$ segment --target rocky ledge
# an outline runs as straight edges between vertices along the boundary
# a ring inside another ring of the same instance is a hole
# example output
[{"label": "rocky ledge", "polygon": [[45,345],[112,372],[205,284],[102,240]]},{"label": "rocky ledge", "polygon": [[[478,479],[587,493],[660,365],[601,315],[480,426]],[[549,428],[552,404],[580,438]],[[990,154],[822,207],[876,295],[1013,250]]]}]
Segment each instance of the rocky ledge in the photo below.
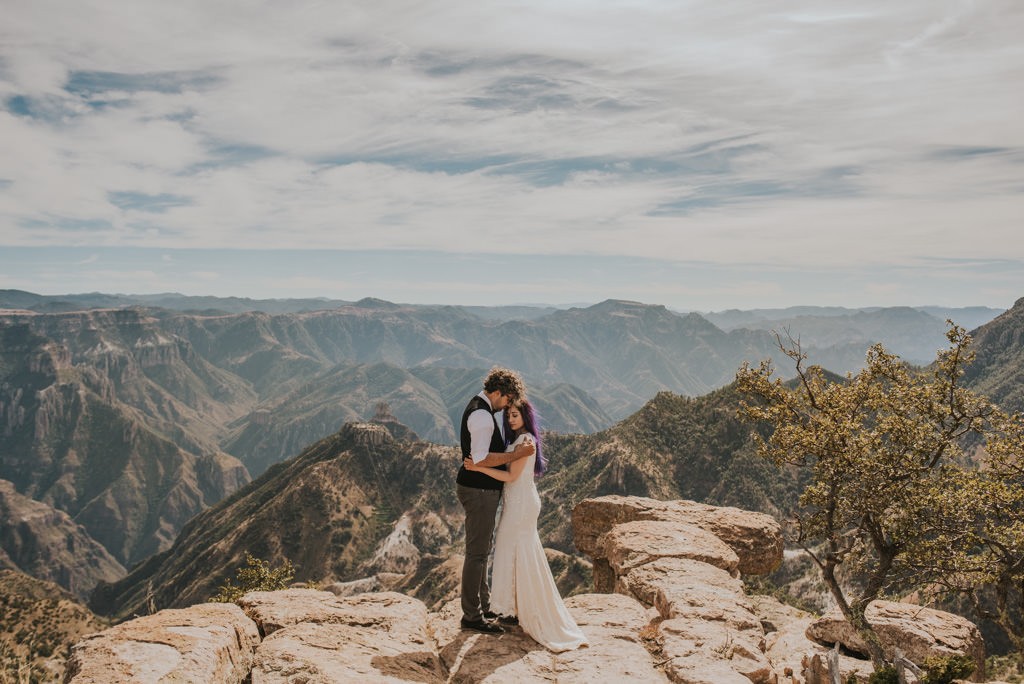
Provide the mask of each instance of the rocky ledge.
[{"label": "rocky ledge", "polygon": [[[826,659],[834,643],[843,643],[847,654],[857,652],[857,642],[833,615],[818,619],[767,598],[744,595],[741,574],[771,571],[782,559],[780,527],[767,515],[686,502],[663,502],[640,498],[613,496],[583,501],[572,513],[576,545],[594,559],[596,593],[571,596],[565,603],[591,641],[589,647],[562,654],[549,653],[515,627],[499,637],[460,630],[457,600],[432,613],[419,600],[390,591],[342,597],[330,592],[296,588],[275,592],[251,592],[234,604],[203,604],[137,618],[81,640],[73,649],[65,682],[179,681],[276,683],[293,682],[492,682],[525,681],[593,682],[611,681],[764,684],[831,681]],[[918,663],[930,654],[965,653],[983,664],[984,653],[976,627],[961,618],[914,606],[880,604],[869,617],[884,624],[882,639]],[[870,666],[865,660],[845,655],[840,661],[842,680],[866,681]]]}]

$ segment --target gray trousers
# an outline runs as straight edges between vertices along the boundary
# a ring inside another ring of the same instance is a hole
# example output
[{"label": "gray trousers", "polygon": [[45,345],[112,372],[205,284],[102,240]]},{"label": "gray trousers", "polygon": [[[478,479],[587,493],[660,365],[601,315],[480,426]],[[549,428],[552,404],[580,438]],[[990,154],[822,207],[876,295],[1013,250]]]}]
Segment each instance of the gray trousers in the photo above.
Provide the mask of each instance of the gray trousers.
[{"label": "gray trousers", "polygon": [[457,496],[465,511],[466,551],[462,574],[461,593],[461,603],[464,619],[471,621],[481,620],[484,613],[490,610],[490,597],[486,571],[488,558],[490,552],[497,511],[502,491],[473,488],[457,484]]}]

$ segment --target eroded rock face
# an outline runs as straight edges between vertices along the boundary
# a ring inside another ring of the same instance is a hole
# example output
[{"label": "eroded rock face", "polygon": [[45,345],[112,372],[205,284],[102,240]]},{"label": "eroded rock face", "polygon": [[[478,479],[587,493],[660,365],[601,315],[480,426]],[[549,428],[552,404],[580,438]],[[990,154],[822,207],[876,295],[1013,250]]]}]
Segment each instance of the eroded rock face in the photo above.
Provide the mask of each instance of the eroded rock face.
[{"label": "eroded rock face", "polygon": [[745,567],[757,570],[774,567],[781,561],[782,549],[779,525],[765,516],[687,502],[664,502],[634,497],[610,496],[581,502],[572,513],[578,547],[593,556],[595,591],[614,591],[634,598],[658,611],[651,647],[662,660],[664,673],[674,682],[755,682],[768,684],[777,678],[765,652],[765,633],[744,594],[739,575],[744,564],[739,553],[746,558]]},{"label": "eroded rock face", "polygon": [[0,564],[19,569],[39,579],[55,582],[85,601],[94,587],[101,581],[112,582],[124,577],[125,569],[114,557],[66,513],[18,493],[11,482],[0,478],[0,560]]},{"label": "eroded rock face", "polygon": [[[723,512],[687,502],[655,502],[625,496],[581,503],[573,521],[585,547],[605,566],[607,592],[572,596],[565,604],[588,638],[589,646],[557,655],[546,650],[515,626],[498,636],[461,630],[459,599],[440,601],[434,613],[419,599],[386,590],[387,585],[411,585],[410,575],[430,583],[430,574],[380,575],[361,585],[350,583],[323,591],[304,588],[246,594],[236,605],[207,604],[136,619],[81,641],[74,649],[68,682],[199,681],[208,684],[248,680],[255,684],[294,682],[586,682],[624,681],[693,684],[824,684],[830,681],[828,659],[833,641],[856,651],[856,642],[842,621],[818,620],[766,597],[746,597],[740,577],[745,557],[763,559],[753,567],[768,567],[775,545],[772,533],[759,550],[753,531],[760,522],[752,517],[745,529],[738,522],[742,512]],[[965,652],[983,662],[980,635],[968,621],[914,606],[881,603],[868,616],[911,660],[919,663],[929,655]],[[837,665],[844,681],[850,674],[866,682],[871,662],[842,654]],[[710,521],[729,532],[730,542],[713,534]],[[461,559],[452,557],[447,575],[457,571]],[[657,514],[657,519],[624,519]]]},{"label": "eroded rock face", "polygon": [[77,684],[107,684],[114,682],[168,681],[173,682],[238,683],[246,679],[252,668],[255,650],[261,639],[256,626],[235,604],[209,603],[176,610],[170,609],[129,621],[85,638],[74,646],[67,667],[65,682]]},{"label": "eroded rock face", "polygon": [[595,558],[600,557],[598,550],[598,539],[616,525],[636,521],[654,521],[677,522],[696,526],[708,532],[729,546],[738,557],[737,570],[743,574],[763,574],[773,571],[781,563],[784,544],[779,523],[768,515],[729,507],[717,507],[690,501],[662,501],[641,497],[611,495],[584,500],[573,509],[572,522],[576,547],[582,552]]},{"label": "eroded rock face", "polygon": [[423,603],[405,595],[389,592],[340,598],[329,592],[296,589],[278,592],[257,592],[246,595],[240,602],[267,635],[257,651],[252,673],[252,684],[303,681],[342,682],[402,681],[444,682],[447,674],[441,664],[436,643],[427,630],[428,613]]},{"label": "eroded rock face", "polygon": [[[984,681],[985,650],[983,638],[978,627],[965,618],[945,612],[910,604],[878,600],[871,603],[864,614],[878,635],[887,658],[892,658],[897,647],[912,662],[919,664],[929,657],[944,657],[952,655],[968,655],[975,663],[974,681]],[[808,638],[824,644],[841,643],[845,648],[858,653],[868,653],[865,643],[838,611],[833,611],[812,623],[805,632]]]},{"label": "eroded rock face", "polygon": [[396,633],[401,630],[410,631],[409,625],[425,623],[427,612],[422,602],[402,594],[392,592],[372,593],[341,597],[329,592],[310,589],[290,589],[282,591],[262,592],[250,592],[237,601],[243,610],[257,625],[262,635],[268,636],[279,630],[301,623],[336,624],[356,625],[386,632]]},{"label": "eroded rock face", "polygon": [[595,551],[598,557],[607,560],[617,579],[635,569],[663,557],[692,559],[724,570],[735,575],[739,559],[729,546],[713,535],[693,525],[675,522],[649,521],[643,522],[638,521],[616,525],[598,539]]}]

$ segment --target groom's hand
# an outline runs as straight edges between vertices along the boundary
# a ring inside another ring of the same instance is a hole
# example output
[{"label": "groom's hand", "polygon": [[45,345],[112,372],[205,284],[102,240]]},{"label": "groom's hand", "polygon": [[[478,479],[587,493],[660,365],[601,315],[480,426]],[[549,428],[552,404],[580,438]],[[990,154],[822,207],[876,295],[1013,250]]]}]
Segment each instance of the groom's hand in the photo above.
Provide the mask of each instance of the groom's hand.
[{"label": "groom's hand", "polygon": [[512,460],[516,460],[527,457],[535,453],[535,446],[532,441],[525,441],[516,447],[513,452],[515,458]]},{"label": "groom's hand", "polygon": [[[486,458],[477,463],[477,466],[485,466],[494,467],[501,466],[531,455],[535,452],[535,446],[532,441],[527,441],[517,446],[513,451],[500,453],[496,452],[489,453]],[[468,465],[464,465],[468,469],[470,469]]]}]

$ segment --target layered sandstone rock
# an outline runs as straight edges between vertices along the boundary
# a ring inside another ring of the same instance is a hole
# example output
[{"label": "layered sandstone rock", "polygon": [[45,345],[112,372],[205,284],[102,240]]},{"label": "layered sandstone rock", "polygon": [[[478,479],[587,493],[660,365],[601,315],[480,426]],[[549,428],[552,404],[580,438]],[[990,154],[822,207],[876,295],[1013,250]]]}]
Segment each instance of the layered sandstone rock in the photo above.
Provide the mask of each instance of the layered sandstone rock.
[{"label": "layered sandstone rock", "polygon": [[590,554],[594,562],[595,590],[622,593],[658,610],[653,640],[664,671],[671,681],[688,683],[775,682],[777,678],[765,651],[765,633],[744,594],[739,575],[743,567],[750,571],[767,571],[779,565],[782,555],[781,530],[775,521],[764,515],[682,501],[664,502],[634,497],[610,496],[581,502],[573,511],[573,525],[578,547]]},{"label": "layered sandstone rock", "polygon": [[129,621],[85,638],[74,646],[67,667],[65,681],[77,684],[107,684],[114,682],[166,681],[171,682],[240,683],[247,678],[252,668],[255,650],[260,640],[256,625],[235,604],[197,604],[185,609],[169,609]]},{"label": "layered sandstone rock", "polygon": [[[351,583],[324,591],[303,588],[246,594],[236,605],[208,604],[141,617],[81,641],[74,649],[68,682],[179,681],[277,683],[302,681],[427,682],[672,682],[687,684],[825,684],[831,681],[829,658],[837,658],[842,679],[868,680],[870,661],[830,652],[837,641],[856,651],[856,641],[840,620],[819,620],[766,597],[746,597],[740,577],[745,568],[773,568],[782,556],[778,526],[768,525],[763,516],[685,502],[659,502],[629,497],[604,497],[578,505],[572,520],[579,542],[606,571],[604,592],[566,598],[566,605],[588,638],[588,646],[565,653],[550,653],[515,626],[499,636],[462,631],[459,600],[444,600],[433,614],[420,599],[381,589],[395,581],[398,575],[378,576],[363,587]],[[880,604],[870,616],[882,634],[918,664],[928,655],[964,652],[983,659],[977,630],[965,621],[914,606]],[[460,564],[438,564],[454,577]],[[375,593],[355,593],[362,587]]]},{"label": "layered sandstone rock", "polygon": [[444,682],[446,674],[441,665],[436,643],[427,628],[428,613],[423,603],[405,595],[389,592],[337,598],[333,593],[304,589],[294,589],[277,592],[255,592],[247,595],[239,602],[266,637],[257,651],[252,673],[252,683],[308,681],[395,681],[403,679],[425,682]]},{"label": "layered sandstone rock", "polygon": [[[984,681],[985,647],[980,630],[971,621],[956,615],[911,604],[877,600],[869,604],[864,616],[878,635],[887,658],[892,659],[897,648],[912,662],[919,664],[931,657],[947,657],[953,655],[968,655],[975,663],[974,681]],[[850,651],[867,654],[866,644],[838,611],[833,611],[810,624],[806,631],[807,637],[817,642],[830,644],[839,643]]]},{"label": "layered sandstone rock", "polygon": [[737,571],[746,575],[765,574],[774,570],[781,563],[784,544],[779,524],[768,515],[729,507],[718,507],[690,501],[662,501],[641,497],[611,495],[584,500],[573,509],[572,522],[576,548],[594,558],[602,558],[597,545],[600,537],[617,525],[637,521],[657,521],[683,523],[701,528],[729,546],[738,557]]}]

